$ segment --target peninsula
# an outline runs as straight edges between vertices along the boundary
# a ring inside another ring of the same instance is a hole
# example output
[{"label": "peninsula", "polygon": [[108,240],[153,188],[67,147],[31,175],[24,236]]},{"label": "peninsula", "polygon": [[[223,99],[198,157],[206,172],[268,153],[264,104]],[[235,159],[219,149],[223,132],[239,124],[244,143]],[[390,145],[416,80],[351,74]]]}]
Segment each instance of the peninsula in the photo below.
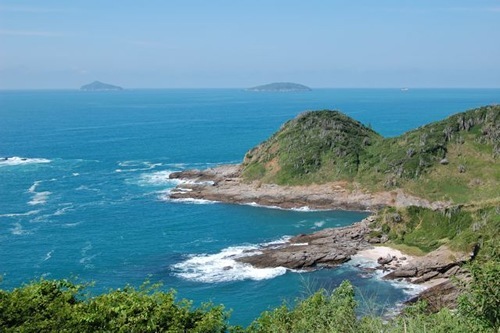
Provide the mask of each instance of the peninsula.
[{"label": "peninsula", "polygon": [[278,82],[276,83],[272,83],[258,86],[246,89],[246,91],[259,92],[298,92],[311,91],[312,89],[304,85],[299,84],[295,83],[285,82]]},{"label": "peninsula", "polygon": [[104,83],[99,81],[95,81],[91,83],[81,86],[80,90],[85,91],[119,91],[123,90],[123,88],[118,86],[113,85]]},{"label": "peninsula", "polygon": [[[329,110],[306,112],[287,122],[270,138],[248,152],[241,165],[225,165],[205,170],[187,170],[170,174],[169,178],[179,180],[179,185],[169,193],[171,199],[202,199],[230,203],[268,206],[289,209],[339,209],[372,211],[372,216],[350,227],[323,230],[310,235],[299,235],[278,246],[259,249],[238,260],[259,267],[283,267],[308,270],[335,266],[349,260],[356,255],[375,250],[374,245],[385,245],[385,252],[375,259],[388,278],[428,284],[431,288],[421,295],[437,308],[444,306],[454,307],[459,290],[450,280],[452,276],[470,282],[470,275],[463,265],[472,260],[489,260],[487,247],[498,243],[500,170],[497,160],[500,156],[500,105],[483,107],[454,115],[446,119],[426,125],[394,138],[385,138],[361,123],[339,112]],[[418,257],[404,262],[395,254],[396,249],[403,249]]]}]

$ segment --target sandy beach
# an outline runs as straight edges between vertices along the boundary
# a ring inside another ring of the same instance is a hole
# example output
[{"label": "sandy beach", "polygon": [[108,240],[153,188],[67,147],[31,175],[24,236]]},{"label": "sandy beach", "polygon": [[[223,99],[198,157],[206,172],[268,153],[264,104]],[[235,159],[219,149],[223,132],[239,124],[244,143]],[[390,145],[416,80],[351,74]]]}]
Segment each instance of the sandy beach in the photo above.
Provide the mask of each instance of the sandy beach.
[{"label": "sandy beach", "polygon": [[373,260],[376,265],[377,263],[377,259],[381,257],[384,258],[388,255],[392,257],[396,256],[397,260],[393,260],[393,261],[386,266],[390,267],[394,266],[399,263],[402,266],[408,265],[408,263],[414,259],[414,257],[406,254],[396,249],[386,246],[376,246],[372,248],[359,251],[358,253],[352,256],[352,258],[360,258],[364,259]]}]

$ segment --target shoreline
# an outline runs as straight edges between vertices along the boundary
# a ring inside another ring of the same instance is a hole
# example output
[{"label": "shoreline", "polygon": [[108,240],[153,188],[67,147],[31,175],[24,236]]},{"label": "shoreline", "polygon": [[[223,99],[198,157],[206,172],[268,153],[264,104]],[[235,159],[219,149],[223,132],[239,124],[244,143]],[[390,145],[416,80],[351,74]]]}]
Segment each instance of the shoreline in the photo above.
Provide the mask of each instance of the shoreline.
[{"label": "shoreline", "polygon": [[[348,227],[322,229],[315,233],[298,235],[278,246],[259,248],[236,260],[260,268],[270,268],[283,267],[287,269],[310,270],[325,268],[332,268],[347,262],[360,259],[371,262],[372,266],[363,268],[361,264],[356,266],[367,271],[378,271],[384,273],[380,279],[406,283],[419,287],[419,292],[404,303],[407,304],[423,299],[427,301],[432,308],[439,309],[442,304],[454,305],[459,292],[458,288],[451,281],[451,277],[467,279],[467,273],[460,267],[473,258],[473,254],[457,253],[443,246],[421,257],[410,256],[386,244],[388,237],[372,237],[370,225],[375,221],[372,215]],[[400,189],[373,193],[361,190],[359,186],[345,182],[335,182],[302,186],[283,186],[258,182],[245,182],[241,177],[241,164],[236,165],[224,165],[204,170],[188,170],[171,173],[168,179],[177,180],[179,184],[168,194],[171,200],[206,200],[215,202],[294,210],[316,210],[343,210],[373,212],[388,206],[398,207],[417,206],[435,209],[447,207],[446,202],[433,202],[406,194]]]},{"label": "shoreline", "polygon": [[351,184],[345,181],[341,181],[319,184],[289,186],[263,183],[257,181],[247,182],[241,178],[241,164],[225,165],[203,170],[188,170],[170,173],[169,179],[178,180],[179,184],[169,193],[169,198],[176,200],[188,199],[205,200],[225,203],[255,205],[267,207],[278,207],[284,209],[301,209],[305,207],[316,210],[344,210],[373,212],[388,206],[402,207],[409,206],[418,206],[434,209],[446,207],[446,203],[440,202],[430,202],[424,199],[410,195],[399,189],[389,191],[371,192],[362,189],[355,184]]}]

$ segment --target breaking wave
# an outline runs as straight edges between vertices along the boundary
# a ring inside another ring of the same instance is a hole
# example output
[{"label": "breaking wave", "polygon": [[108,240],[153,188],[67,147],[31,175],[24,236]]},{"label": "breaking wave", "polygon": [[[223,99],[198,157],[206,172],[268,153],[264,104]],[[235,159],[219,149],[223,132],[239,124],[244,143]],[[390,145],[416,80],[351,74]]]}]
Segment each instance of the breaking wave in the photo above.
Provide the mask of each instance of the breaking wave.
[{"label": "breaking wave", "polygon": [[216,283],[247,280],[262,280],[271,279],[286,273],[287,269],[283,267],[269,268],[256,268],[248,264],[238,262],[236,259],[247,256],[250,250],[254,255],[259,246],[236,246],[225,248],[221,252],[214,254],[206,254],[192,255],[186,260],[171,266],[176,276],[187,280],[206,283]]},{"label": "breaking wave", "polygon": [[49,163],[52,161],[51,160],[43,158],[28,158],[13,156],[15,157],[1,157],[0,160],[0,166],[15,166],[19,165],[34,164]]}]

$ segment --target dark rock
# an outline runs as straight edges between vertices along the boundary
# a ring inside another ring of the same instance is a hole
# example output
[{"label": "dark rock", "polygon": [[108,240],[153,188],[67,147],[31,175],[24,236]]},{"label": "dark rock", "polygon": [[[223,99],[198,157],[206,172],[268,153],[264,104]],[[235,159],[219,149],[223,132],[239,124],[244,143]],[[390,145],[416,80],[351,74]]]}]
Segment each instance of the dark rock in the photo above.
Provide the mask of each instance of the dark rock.
[{"label": "dark rock", "polygon": [[351,256],[361,249],[365,249],[371,246],[362,238],[370,231],[365,222],[360,222],[351,226],[342,228],[331,228],[322,230],[315,233],[306,235],[302,234],[292,238],[286,243],[271,247],[264,247],[260,249],[253,255],[248,255],[237,260],[260,268],[275,267],[284,267],[292,269],[314,269],[318,267],[333,267],[350,260]]},{"label": "dark rock", "polygon": [[456,308],[458,295],[460,294],[461,290],[455,283],[449,280],[443,282],[424,291],[417,296],[410,299],[404,304],[411,304],[415,303],[419,301],[426,301],[428,306],[427,308],[430,312],[434,313],[445,307],[450,309]]}]

